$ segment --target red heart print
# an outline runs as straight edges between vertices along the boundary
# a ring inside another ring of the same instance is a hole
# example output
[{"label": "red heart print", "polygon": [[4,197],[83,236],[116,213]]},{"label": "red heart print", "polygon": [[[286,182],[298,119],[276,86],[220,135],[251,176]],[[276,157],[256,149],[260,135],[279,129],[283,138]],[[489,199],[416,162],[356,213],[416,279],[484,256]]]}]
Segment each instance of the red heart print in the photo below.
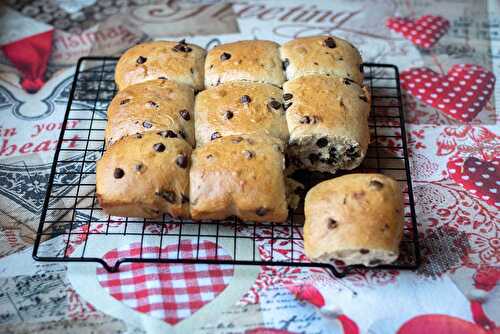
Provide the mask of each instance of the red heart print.
[{"label": "red heart print", "polygon": [[453,118],[465,122],[471,121],[484,107],[491,97],[495,83],[495,77],[493,73],[479,66],[470,64],[456,64],[450,68],[447,75],[441,75],[428,68],[413,68],[403,71],[400,76],[401,84],[402,88],[415,97],[425,103],[443,112]]},{"label": "red heart print", "polygon": [[428,49],[434,45],[446,32],[450,25],[449,21],[441,16],[426,15],[415,20],[398,17],[391,17],[387,19],[386,26],[390,29],[403,35],[407,39],[417,46],[423,49]]},{"label": "red heart print", "polygon": [[[97,268],[97,275],[100,285],[115,298],[135,310],[163,320],[173,325],[193,314],[205,305],[214,299],[226,288],[234,273],[233,266],[228,265],[198,264],[159,264],[137,263],[125,263],[120,266],[120,272],[110,273],[103,268]],[[190,240],[182,240],[179,245],[175,244],[164,247],[161,251],[161,258],[176,258],[179,250],[184,258],[190,258],[211,259],[215,258],[216,252],[219,259],[231,259],[224,249],[209,241],[202,241],[199,246]],[[141,243],[134,243],[123,249],[114,249],[105,254],[104,258],[107,262],[112,264],[121,258],[127,257],[138,258],[141,253]],[[158,258],[160,247],[142,247],[142,258]]]},{"label": "red heart print", "polygon": [[499,191],[500,187],[500,172],[499,168],[500,162],[500,158],[490,162],[484,161],[474,157],[468,157],[464,162],[464,158],[456,157],[448,161],[447,167],[450,177],[456,182],[462,185],[466,189],[476,196],[481,198],[491,205],[500,208],[500,195]]}]

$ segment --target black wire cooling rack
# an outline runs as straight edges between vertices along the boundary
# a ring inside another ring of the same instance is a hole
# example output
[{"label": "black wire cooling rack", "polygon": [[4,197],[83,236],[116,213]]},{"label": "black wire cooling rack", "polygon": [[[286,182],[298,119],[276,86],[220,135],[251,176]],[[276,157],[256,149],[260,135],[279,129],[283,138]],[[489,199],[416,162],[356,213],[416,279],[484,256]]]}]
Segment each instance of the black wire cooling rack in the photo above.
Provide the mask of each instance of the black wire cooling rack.
[{"label": "black wire cooling rack", "polygon": [[[320,267],[327,269],[335,276],[342,277],[351,269],[362,266],[343,267],[331,264],[309,262],[302,253],[302,227],[304,219],[302,205],[289,215],[287,223],[262,223],[244,222],[235,218],[221,221],[202,221],[176,220],[166,216],[158,220],[111,217],[104,214],[95,197],[95,164],[104,151],[104,135],[107,107],[116,92],[114,81],[114,71],[117,59],[105,57],[86,57],[79,60],[71,90],[61,133],[55,155],[33,253],[34,260],[62,262],[99,262],[109,271],[118,271],[121,264],[129,262],[164,263],[188,263]],[[391,176],[400,182],[405,194],[405,225],[400,257],[394,264],[377,266],[376,269],[416,269],[420,263],[417,229],[399,81],[398,69],[394,65],[365,63],[364,68],[366,84],[372,94],[372,107],[370,119],[371,142],[365,161],[354,172],[379,172]],[[104,244],[117,238],[126,238],[137,246],[136,251],[127,253],[111,262],[101,255],[93,252],[93,243]],[[319,182],[332,177],[319,173],[299,173],[294,176],[308,189]],[[215,252],[208,254],[199,248],[206,240],[215,244]],[[180,246],[188,240],[194,251],[186,252]],[[219,246],[232,253],[222,255]]]}]

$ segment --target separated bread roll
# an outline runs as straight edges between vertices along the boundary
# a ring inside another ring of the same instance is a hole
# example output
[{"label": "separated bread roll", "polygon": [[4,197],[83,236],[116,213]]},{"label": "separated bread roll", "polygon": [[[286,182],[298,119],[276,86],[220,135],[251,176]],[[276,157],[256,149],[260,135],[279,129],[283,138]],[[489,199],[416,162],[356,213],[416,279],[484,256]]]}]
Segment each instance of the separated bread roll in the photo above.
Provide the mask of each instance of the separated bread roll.
[{"label": "separated bread roll", "polygon": [[191,87],[168,80],[154,80],[132,85],[121,91],[115,96],[109,106],[107,115],[108,119],[105,135],[106,145],[111,145],[124,136],[152,131],[157,132],[164,132],[166,136],[186,139],[193,147],[195,143],[194,132],[194,117],[193,113],[194,101],[194,92]]},{"label": "separated bread roll", "polygon": [[369,134],[368,119],[370,108],[370,96],[366,89],[346,78],[334,77],[329,77],[321,75],[308,75],[284,83],[284,100],[290,137],[287,153],[288,165],[290,170],[303,169],[334,173],[339,169],[353,169],[361,163],[366,153],[369,141]]},{"label": "separated bread roll", "polygon": [[191,147],[186,141],[176,138],[166,138],[158,134],[149,132],[123,138],[108,149],[97,163],[96,172],[96,195],[101,206],[107,214],[117,216],[155,218],[167,213],[174,217],[189,217],[188,195],[189,189],[189,171]]},{"label": "separated bread roll", "polygon": [[404,222],[403,199],[401,190],[397,182],[391,178],[380,174],[351,174],[322,182],[311,189],[307,194],[305,200],[304,250],[306,255],[313,261],[322,262],[332,262],[336,260],[342,260],[346,265],[361,264],[369,266],[391,263],[397,259],[399,252],[399,245],[402,238]]},{"label": "separated bread roll", "polygon": [[243,220],[254,221],[272,221],[281,222],[286,220],[288,212],[287,207],[286,190],[283,171],[284,167],[283,147],[281,143],[273,138],[262,136],[227,136],[215,140],[194,150],[192,157],[192,167],[190,171],[190,203],[192,219],[223,219],[234,215]]},{"label": "separated bread roll", "polygon": [[201,146],[212,140],[222,136],[248,134],[267,135],[277,138],[284,143],[288,143],[288,131],[282,99],[282,90],[274,86],[266,84],[243,82],[230,82],[201,92],[197,95],[195,106],[196,140],[197,146]]},{"label": "separated bread roll", "polygon": [[208,52],[205,64],[205,86],[208,87],[231,81],[247,81],[272,84],[277,86],[281,86],[285,79],[282,67],[282,63],[279,57],[278,44],[272,41],[260,40],[249,40],[219,45]]},{"label": "separated bread roll", "polygon": [[280,55],[286,69],[286,78],[290,80],[306,75],[315,74],[320,74],[343,77],[350,79],[359,84],[363,83],[363,74],[362,59],[357,49],[350,43],[340,38],[331,36],[314,36],[312,37],[298,38],[285,43],[280,47]]},{"label": "separated bread roll", "polygon": [[120,58],[116,66],[115,73],[115,81],[120,91],[130,85],[156,79],[165,79],[175,81],[192,87],[197,91],[204,89],[204,69],[203,69],[206,52],[203,48],[193,44],[188,44],[183,40],[179,42],[165,41],[158,41],[145,43],[137,45],[127,50]]}]

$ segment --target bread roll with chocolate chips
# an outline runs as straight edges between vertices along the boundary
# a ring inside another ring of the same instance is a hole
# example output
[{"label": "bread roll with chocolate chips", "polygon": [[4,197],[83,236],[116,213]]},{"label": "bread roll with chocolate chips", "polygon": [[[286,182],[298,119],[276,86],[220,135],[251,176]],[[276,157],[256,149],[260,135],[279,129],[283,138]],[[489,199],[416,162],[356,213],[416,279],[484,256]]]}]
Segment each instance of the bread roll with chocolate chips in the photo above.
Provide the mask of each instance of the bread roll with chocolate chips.
[{"label": "bread roll with chocolate chips", "polygon": [[334,173],[339,169],[353,169],[361,163],[366,153],[369,141],[369,134],[368,119],[370,108],[370,96],[366,89],[346,78],[334,77],[329,77],[322,75],[308,75],[284,83],[284,100],[290,137],[287,153],[287,163],[289,170],[302,169]]},{"label": "bread roll with chocolate chips", "polygon": [[305,75],[316,74],[321,74],[329,76],[337,76],[349,79],[359,84],[363,83],[363,74],[362,59],[357,49],[350,43],[340,38],[331,36],[314,36],[310,37],[298,38],[283,44],[280,49],[280,55],[286,70],[286,74],[288,81]]},{"label": "bread roll with chocolate chips", "polygon": [[281,87],[285,79],[282,67],[282,63],[279,57],[278,44],[272,41],[260,40],[249,40],[231,43],[218,45],[208,52],[205,64],[205,87],[209,87],[232,81],[248,81],[253,82],[266,83]]},{"label": "bread roll with chocolate chips", "polygon": [[391,263],[398,258],[399,248],[403,233],[404,220],[403,199],[401,189],[395,180],[381,174],[351,174],[322,182],[311,189],[307,194],[305,200],[304,250],[306,255],[313,261],[324,262],[342,261],[347,265],[362,264],[368,266]]},{"label": "bread roll with chocolate chips", "polygon": [[148,132],[164,133],[165,137],[178,137],[187,140],[190,145],[194,146],[195,142],[194,133],[194,117],[193,113],[194,103],[194,92],[192,87],[166,80],[153,80],[137,84],[131,85],[117,94],[110,103],[107,114],[108,120],[105,135],[106,145],[111,145],[124,136]]},{"label": "bread roll with chocolate chips", "polygon": [[197,95],[195,105],[196,140],[197,146],[201,146],[221,136],[250,134],[262,136],[267,135],[281,140],[284,144],[288,142],[288,130],[283,105],[282,90],[274,86],[266,84],[245,82],[229,82],[201,92]]},{"label": "bread roll with chocolate chips", "polygon": [[286,220],[288,214],[285,181],[283,172],[284,168],[284,159],[282,151],[282,143],[270,137],[262,136],[228,136],[216,139],[205,145],[194,150],[192,157],[192,167],[190,171],[190,204],[192,219],[222,219],[232,216],[236,216],[243,220],[252,221],[269,221],[282,222]]},{"label": "bread roll with chocolate chips", "polygon": [[118,141],[108,149],[97,163],[96,170],[96,195],[100,205],[107,214],[117,216],[151,218],[160,217],[164,212],[174,217],[189,217],[188,195],[189,189],[189,171],[191,147],[185,140],[177,138],[166,138],[158,134],[149,132],[144,134],[129,136]]},{"label": "bread roll with chocolate chips", "polygon": [[127,50],[120,58],[116,66],[115,73],[115,81],[119,90],[124,89],[130,85],[156,79],[165,79],[175,81],[192,87],[197,91],[204,89],[204,60],[207,52],[202,48],[193,44],[188,44],[183,40],[179,42],[162,41],[149,42],[137,45]]}]

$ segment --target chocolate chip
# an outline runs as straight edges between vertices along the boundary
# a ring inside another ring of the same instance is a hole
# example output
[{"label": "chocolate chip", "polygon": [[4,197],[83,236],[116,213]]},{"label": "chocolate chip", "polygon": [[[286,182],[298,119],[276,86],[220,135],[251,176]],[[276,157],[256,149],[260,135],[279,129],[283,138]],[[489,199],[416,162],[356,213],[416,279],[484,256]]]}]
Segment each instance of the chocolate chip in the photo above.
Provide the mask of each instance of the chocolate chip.
[{"label": "chocolate chip", "polygon": [[126,104],[130,102],[130,99],[125,99],[121,101],[120,104],[121,105],[122,105]]},{"label": "chocolate chip", "polygon": [[349,85],[354,82],[354,81],[348,78],[344,78],[343,81],[343,82],[345,85]]},{"label": "chocolate chip", "polygon": [[161,152],[165,151],[166,148],[164,144],[162,143],[157,143],[153,145],[153,149],[157,152]]},{"label": "chocolate chip", "polygon": [[247,95],[243,95],[240,99],[241,103],[246,104],[250,103],[251,102],[251,98]]},{"label": "chocolate chip", "polygon": [[382,263],[382,260],[378,259],[374,259],[370,261],[369,264],[369,265],[373,266],[378,265]]},{"label": "chocolate chip", "polygon": [[317,62],[312,63],[317,66],[320,64]]},{"label": "chocolate chip", "polygon": [[282,63],[283,70],[287,70],[286,69],[289,65],[289,59],[287,58],[286,57]]},{"label": "chocolate chip", "polygon": [[288,102],[290,103],[285,103],[283,107],[284,107],[284,110],[286,110],[294,103],[292,102]]},{"label": "chocolate chip", "polygon": [[168,79],[164,76],[160,76],[161,77],[157,77],[159,78],[157,79],[166,80]]},{"label": "chocolate chip", "polygon": [[137,64],[142,64],[146,62],[147,60],[147,58],[142,56],[139,56],[136,61]]},{"label": "chocolate chip", "polygon": [[188,110],[187,110],[184,109],[179,111],[180,115],[184,120],[189,121],[191,119],[190,114]]},{"label": "chocolate chip", "polygon": [[123,169],[119,168],[115,168],[114,171],[114,178],[119,179],[123,177],[124,175],[125,174]]},{"label": "chocolate chip", "polygon": [[241,137],[236,137],[232,139],[232,143],[239,143],[244,139]]},{"label": "chocolate chip", "polygon": [[375,190],[379,190],[383,188],[384,184],[381,182],[377,180],[371,180],[369,184],[369,186],[375,189]]},{"label": "chocolate chip", "polygon": [[187,136],[186,135],[184,131],[183,130],[179,130],[178,132],[181,138],[186,139]]},{"label": "chocolate chip", "polygon": [[286,101],[287,101],[293,98],[293,95],[290,93],[286,93],[283,95],[283,99]]},{"label": "chocolate chip", "polygon": [[141,139],[142,138],[142,134],[140,133],[136,133],[135,136],[137,139]]},{"label": "chocolate chip", "polygon": [[194,69],[192,68],[190,68],[190,73],[193,74],[194,74]]},{"label": "chocolate chip", "polygon": [[256,214],[259,216],[261,216],[261,217],[266,215],[268,211],[266,208],[261,207],[256,210]]},{"label": "chocolate chip", "polygon": [[231,54],[224,52],[220,55],[220,60],[223,61],[227,60],[231,58]]},{"label": "chocolate chip", "polygon": [[328,226],[327,224],[328,229],[333,229],[337,228],[338,224],[339,223],[335,220],[331,218],[329,218],[328,221]]},{"label": "chocolate chip", "polygon": [[214,140],[221,137],[221,134],[218,132],[214,132],[213,134],[212,132],[211,139],[212,140]]},{"label": "chocolate chip", "polygon": [[341,61],[345,60],[342,58],[344,57],[340,57],[336,60]]},{"label": "chocolate chip", "polygon": [[185,40],[181,40],[178,44],[173,47],[172,50],[176,52],[183,52],[187,53],[192,51],[192,49],[186,44]]},{"label": "chocolate chip", "polygon": [[188,164],[188,159],[186,155],[184,154],[180,154],[182,155],[178,155],[176,159],[176,163],[179,167],[184,169],[187,168]]},{"label": "chocolate chip", "polygon": [[136,172],[140,172],[143,171],[144,167],[145,166],[141,163],[137,164],[134,167],[134,168]]},{"label": "chocolate chip", "polygon": [[152,123],[148,122],[149,121],[144,121],[142,124],[144,128],[150,128],[152,127]]},{"label": "chocolate chip", "polygon": [[268,104],[269,107],[273,109],[278,110],[281,108],[281,103],[275,100],[271,100]]},{"label": "chocolate chip", "polygon": [[246,159],[253,159],[251,158],[255,157],[255,153],[249,150],[244,150],[243,152],[243,156],[244,155]]},{"label": "chocolate chip", "polygon": [[156,102],[152,101],[148,101],[148,103],[147,101],[148,105],[154,108],[158,108],[159,106]]},{"label": "chocolate chip", "polygon": [[156,192],[155,195],[159,196],[166,200],[168,202],[172,204],[174,204],[176,201],[176,195],[174,192],[170,191],[159,191],[161,192]]},{"label": "chocolate chip", "polygon": [[208,154],[206,157],[206,159],[210,160],[214,157],[213,156],[212,154]]},{"label": "chocolate chip", "polygon": [[327,137],[323,137],[319,139],[318,139],[316,143],[316,145],[320,148],[322,148],[328,145],[328,141]]},{"label": "chocolate chip", "polygon": [[303,124],[307,124],[311,123],[311,118],[308,116],[304,116],[300,119],[299,123]]},{"label": "chocolate chip", "polygon": [[366,96],[362,95],[360,95],[359,98],[363,101],[367,103],[368,103],[368,100]]},{"label": "chocolate chip", "polygon": [[183,194],[181,194],[181,202],[182,204],[189,203],[189,197]]},{"label": "chocolate chip", "polygon": [[320,158],[319,154],[314,153],[310,153],[308,157],[311,162],[311,163],[315,163],[314,162],[319,160]]},{"label": "chocolate chip", "polygon": [[335,48],[336,46],[335,40],[331,37],[328,37],[324,42],[325,46],[329,48]]},{"label": "chocolate chip", "polygon": [[358,157],[360,157],[361,154],[359,150],[355,146],[351,145],[346,149],[346,155],[352,160]]},{"label": "chocolate chip", "polygon": [[159,135],[166,138],[176,138],[178,137],[176,133],[175,132],[170,130],[168,130],[164,131],[158,132]]},{"label": "chocolate chip", "polygon": [[360,249],[360,253],[363,254],[368,254],[370,251],[367,249]]},{"label": "chocolate chip", "polygon": [[228,120],[232,119],[234,115],[232,111],[228,110],[224,113],[224,117],[227,121]]}]

